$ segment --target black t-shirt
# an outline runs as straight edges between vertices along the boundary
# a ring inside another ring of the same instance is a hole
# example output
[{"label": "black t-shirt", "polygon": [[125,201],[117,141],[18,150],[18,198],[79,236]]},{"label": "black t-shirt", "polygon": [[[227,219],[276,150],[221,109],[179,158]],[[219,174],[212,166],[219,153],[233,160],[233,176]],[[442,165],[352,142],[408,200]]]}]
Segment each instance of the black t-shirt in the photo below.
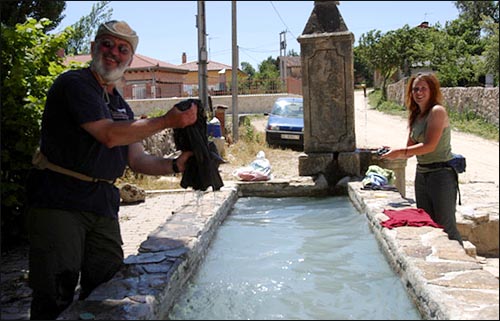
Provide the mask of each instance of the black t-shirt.
[{"label": "black t-shirt", "polygon": [[[82,124],[106,118],[116,121],[134,119],[134,113],[115,88],[113,95],[109,95],[109,102],[104,96],[104,90],[99,84],[88,67],[84,69],[68,71],[58,77],[48,92],[42,120],[41,141],[40,149],[51,162],[60,166],[92,177],[113,180],[123,175],[127,162],[128,146],[122,146],[109,148],[99,142],[91,135],[81,127]],[[117,218],[120,200],[119,191],[114,185],[104,182],[87,182],[48,170],[33,170],[28,187],[28,198],[32,206],[47,208],[56,208],[87,211],[106,216]]]}]

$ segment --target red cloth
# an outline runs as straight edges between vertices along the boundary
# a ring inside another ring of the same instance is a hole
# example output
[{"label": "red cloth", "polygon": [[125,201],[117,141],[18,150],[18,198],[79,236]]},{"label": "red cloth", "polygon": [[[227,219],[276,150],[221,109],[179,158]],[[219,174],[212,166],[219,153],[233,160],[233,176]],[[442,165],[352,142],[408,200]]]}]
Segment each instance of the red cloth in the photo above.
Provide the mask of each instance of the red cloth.
[{"label": "red cloth", "polygon": [[425,210],[418,208],[409,208],[407,209],[398,210],[384,209],[383,212],[385,215],[389,216],[389,219],[381,223],[381,225],[390,229],[394,227],[407,226],[414,226],[418,227],[423,226],[430,226],[438,228],[445,228],[432,220],[430,216]]}]

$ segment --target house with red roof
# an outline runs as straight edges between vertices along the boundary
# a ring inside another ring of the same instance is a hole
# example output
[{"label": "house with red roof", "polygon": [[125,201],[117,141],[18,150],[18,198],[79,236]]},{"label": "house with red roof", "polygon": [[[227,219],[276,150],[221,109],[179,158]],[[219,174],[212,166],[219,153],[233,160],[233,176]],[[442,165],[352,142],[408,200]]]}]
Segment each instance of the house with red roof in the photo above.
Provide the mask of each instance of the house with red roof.
[{"label": "house with red roof", "polygon": [[[207,84],[208,90],[211,95],[228,94],[232,81],[232,66],[209,60],[207,63]],[[188,73],[185,80],[184,91],[190,95],[197,95],[198,87],[198,70],[199,66],[198,61],[187,62],[186,54],[183,52],[181,60],[182,64],[178,66],[187,69]],[[244,72],[238,69],[238,80],[244,80],[249,76]]]},{"label": "house with red roof", "polygon": [[[175,97],[181,97],[186,96],[184,89],[184,83],[189,70],[172,64],[139,54],[135,54],[130,67],[126,70],[122,82],[116,86],[125,99],[143,99]],[[75,56],[69,56],[65,57],[65,64],[69,64],[72,61],[83,63],[87,63],[91,61],[91,55],[79,55]]]}]

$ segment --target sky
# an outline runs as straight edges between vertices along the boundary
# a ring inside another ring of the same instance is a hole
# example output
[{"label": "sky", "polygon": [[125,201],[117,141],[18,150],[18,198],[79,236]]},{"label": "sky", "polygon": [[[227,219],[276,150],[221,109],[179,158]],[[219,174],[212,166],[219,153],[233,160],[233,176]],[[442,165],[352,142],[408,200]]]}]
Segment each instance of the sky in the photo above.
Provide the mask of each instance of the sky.
[{"label": "sky", "polygon": [[[139,43],[137,53],[175,65],[180,65],[182,54],[186,52],[187,62],[198,61],[198,30],[196,26],[196,18],[198,11],[198,1],[111,1],[108,7],[113,9],[112,19],[125,21],[139,34]],[[297,39],[301,35],[314,7],[314,1],[236,1],[237,14],[236,19],[236,35],[239,52],[239,66],[243,62],[248,62],[257,70],[260,63],[269,57],[276,58],[280,55],[280,33],[285,32],[286,52],[293,50],[300,55],[300,44]],[[442,25],[457,18],[459,12],[452,1],[339,1],[339,11],[349,31],[353,33],[356,46],[360,36],[372,30],[379,30],[384,33],[401,28],[407,23],[411,28],[426,20],[432,26],[438,23]],[[206,29],[206,43],[209,60],[228,65],[232,65],[232,1],[205,1]],[[66,9],[62,12],[65,16],[56,31],[75,23],[83,16],[88,15],[96,1],[66,1]]]}]

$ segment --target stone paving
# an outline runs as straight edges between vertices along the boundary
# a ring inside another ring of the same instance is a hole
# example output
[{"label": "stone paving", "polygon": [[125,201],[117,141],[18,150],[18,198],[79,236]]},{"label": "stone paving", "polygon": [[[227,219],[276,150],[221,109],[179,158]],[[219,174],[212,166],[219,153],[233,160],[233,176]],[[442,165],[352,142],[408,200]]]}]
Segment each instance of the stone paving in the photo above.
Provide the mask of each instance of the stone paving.
[{"label": "stone paving", "polygon": [[[199,200],[190,192],[148,194],[145,203],[123,206],[120,211],[126,266],[114,279],[96,290],[87,301],[78,301],[60,317],[63,319],[78,319],[82,312],[89,312],[97,319],[156,319],[160,316],[164,317],[182,286],[196,268],[209,244],[217,225],[222,221],[237,197],[234,187],[229,186],[222,191],[205,195]],[[349,183],[349,195],[362,214],[366,214],[394,270],[399,273],[425,319],[498,319],[499,297],[498,258],[472,257],[456,242],[448,240],[442,231],[427,227],[422,228],[404,227],[390,230],[381,228],[378,222],[382,219],[381,208],[386,208],[388,203],[405,202],[397,192],[363,191],[355,183]],[[30,290],[27,286],[27,253],[25,248],[2,256],[1,277],[1,320],[29,320]],[[462,186],[462,201],[475,211],[495,211],[498,221],[498,186],[487,185],[480,188]],[[256,186],[267,193],[271,190],[303,194],[314,193],[314,186],[301,179],[295,184],[288,182],[279,182],[259,184],[241,184],[239,194],[248,193]],[[412,186],[407,186],[407,200],[412,198]],[[473,199],[487,206],[471,206]]]},{"label": "stone paving", "polygon": [[[168,191],[160,194],[153,193],[149,193],[146,202],[132,205],[122,205],[120,212],[120,221],[123,243],[124,256],[127,257],[137,253],[141,243],[146,239],[149,233],[154,230],[168,218],[171,216],[174,210],[191,201],[194,196],[192,192]],[[29,309],[31,301],[31,290],[28,286],[28,247],[23,245],[7,253],[2,253],[1,272],[1,309],[0,320],[29,320]]]}]

